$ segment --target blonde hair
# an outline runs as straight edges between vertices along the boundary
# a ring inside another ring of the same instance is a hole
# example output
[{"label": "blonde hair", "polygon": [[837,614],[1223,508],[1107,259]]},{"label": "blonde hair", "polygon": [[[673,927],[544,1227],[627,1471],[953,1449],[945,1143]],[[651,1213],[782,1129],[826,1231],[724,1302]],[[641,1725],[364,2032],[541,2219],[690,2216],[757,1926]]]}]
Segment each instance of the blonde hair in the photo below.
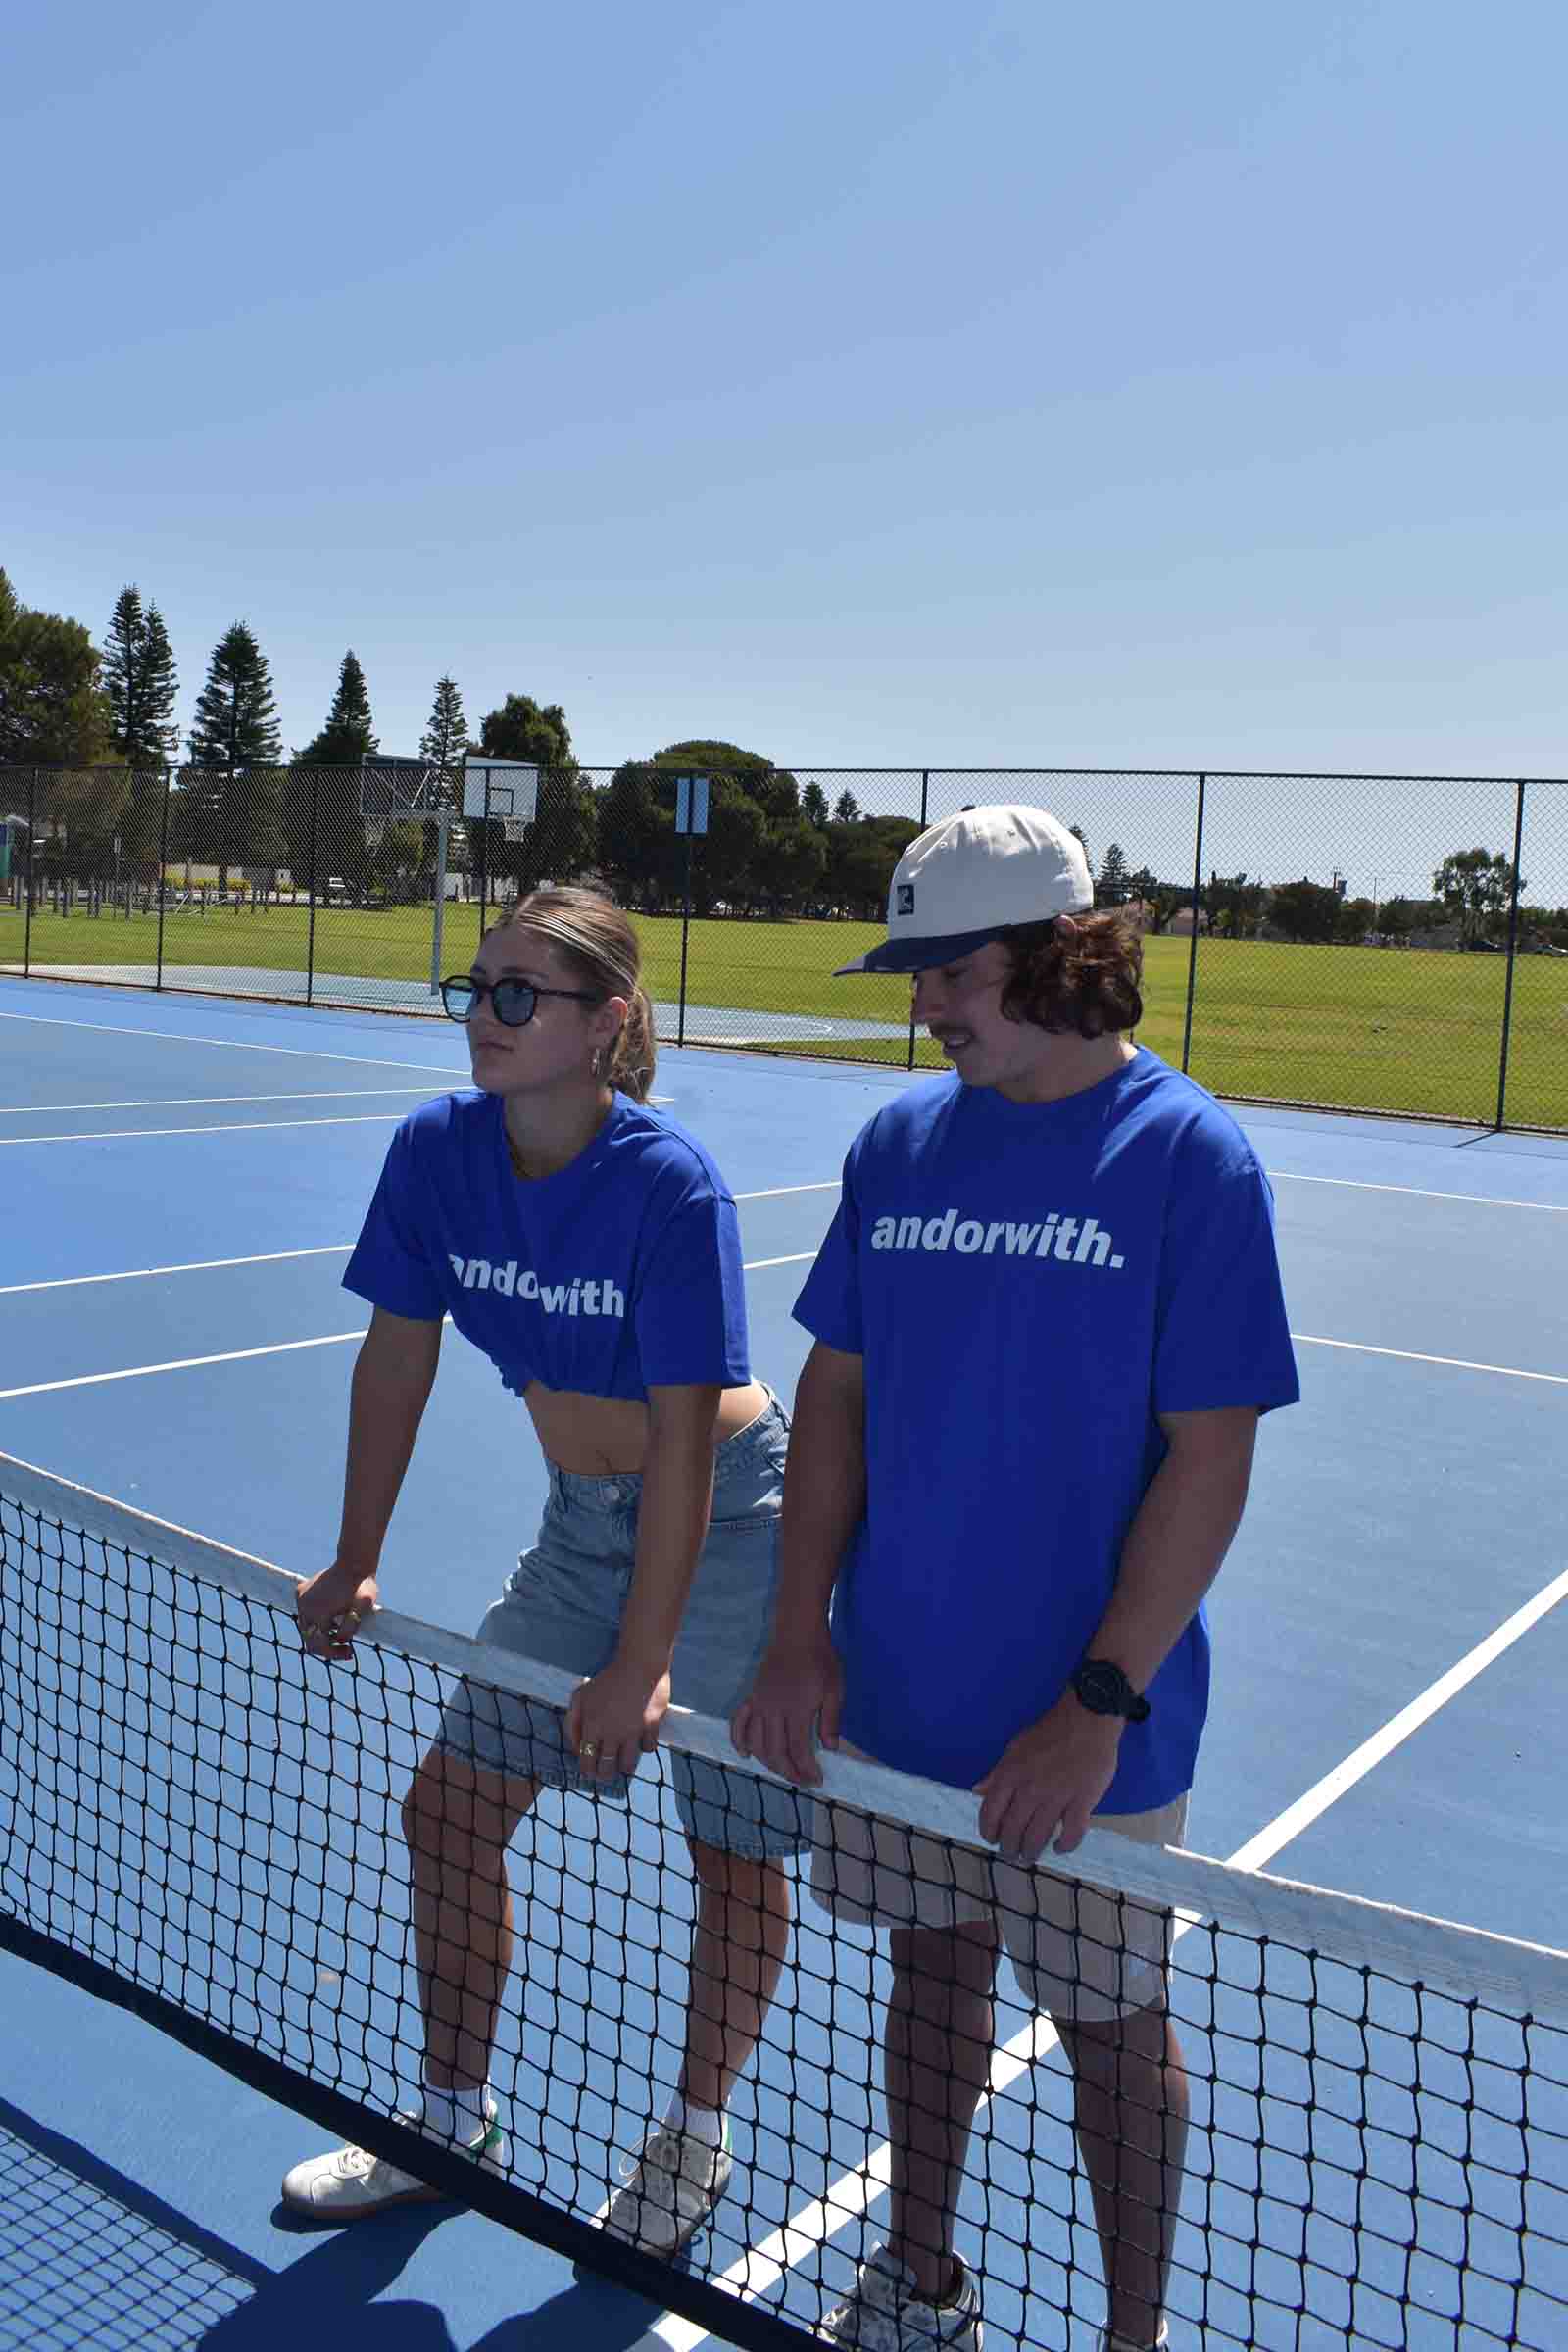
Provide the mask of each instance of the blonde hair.
[{"label": "blonde hair", "polygon": [[628,1010],[609,1054],[605,1079],[637,1102],[647,1101],[654,1079],[657,1054],[652,1004],[641,983],[641,941],[627,916],[601,893],[576,886],[555,885],[534,890],[521,899],[500,928],[521,927],[554,943],[575,977],[603,998],[624,997]]}]

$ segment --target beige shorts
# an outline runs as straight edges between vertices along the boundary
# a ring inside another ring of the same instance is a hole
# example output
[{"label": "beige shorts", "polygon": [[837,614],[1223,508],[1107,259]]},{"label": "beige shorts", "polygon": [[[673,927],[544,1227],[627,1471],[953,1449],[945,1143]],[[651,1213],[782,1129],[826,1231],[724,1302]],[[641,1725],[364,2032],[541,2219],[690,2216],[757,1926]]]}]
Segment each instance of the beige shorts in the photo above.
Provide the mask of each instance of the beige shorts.
[{"label": "beige shorts", "polygon": [[[1031,1870],[837,1805],[818,1802],[812,1831],[811,1894],[838,1920],[880,1928],[946,1927],[995,1917],[1027,2003],[1063,2023],[1102,2023],[1151,2005],[1163,1995],[1173,1921],[1169,1911],[1096,1888],[1048,1869]],[[1149,1845],[1182,1844],[1190,1800],[1186,1794],[1149,1812],[1097,1816],[1094,1826]],[[862,1754],[842,1740],[840,1754]]]}]

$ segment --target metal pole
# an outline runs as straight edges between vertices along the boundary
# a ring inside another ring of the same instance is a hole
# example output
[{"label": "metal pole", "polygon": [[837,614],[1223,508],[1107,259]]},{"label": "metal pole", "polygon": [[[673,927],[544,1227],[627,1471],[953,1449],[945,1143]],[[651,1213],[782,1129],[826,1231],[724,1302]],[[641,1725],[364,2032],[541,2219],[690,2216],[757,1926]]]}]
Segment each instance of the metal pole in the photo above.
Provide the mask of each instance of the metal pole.
[{"label": "metal pole", "polygon": [[[928,827],[929,769],[922,769],[921,775],[920,824],[922,832]],[[906,1067],[912,1072],[915,1065],[916,1043],[916,1025],[913,1014],[911,995],[911,1003],[908,1031]]]},{"label": "metal pole", "polygon": [[490,770],[485,768],[484,814],[482,820],[479,846],[480,871],[479,938],[482,943],[486,926],[488,899],[488,870],[490,784]]},{"label": "metal pole", "polygon": [[158,870],[158,911],[157,954],[155,987],[160,991],[163,986],[164,946],[166,909],[166,889],[165,872],[168,849],[172,768],[166,764],[161,808]]},{"label": "metal pole", "polygon": [[439,993],[443,956],[444,911],[448,863],[449,812],[444,808],[438,811],[438,859],[432,944],[430,990],[433,997]]},{"label": "metal pole", "polygon": [[677,1046],[684,1046],[687,983],[688,951],[693,851],[693,832],[688,828],[686,839],[685,876],[678,1013]]},{"label": "metal pole", "polygon": [[35,850],[37,830],[37,768],[29,769],[27,860],[26,865],[24,956],[24,976],[30,972],[30,946],[35,881]]},{"label": "metal pole", "polygon": [[318,893],[319,767],[312,767],[311,774],[310,820],[311,824],[309,881],[306,1004],[311,1005],[314,998],[315,932]]},{"label": "metal pole", "polygon": [[1517,947],[1523,828],[1526,785],[1522,779],[1516,784],[1516,811],[1511,879],[1505,988],[1501,1029],[1495,1129],[1499,1132],[1504,1126],[1511,1022],[1511,1013]]},{"label": "metal pole", "polygon": [[1188,982],[1181,1068],[1185,1074],[1189,1070],[1196,982],[1200,915],[1200,911],[1206,772],[1200,772],[1198,778],[1192,917]]}]

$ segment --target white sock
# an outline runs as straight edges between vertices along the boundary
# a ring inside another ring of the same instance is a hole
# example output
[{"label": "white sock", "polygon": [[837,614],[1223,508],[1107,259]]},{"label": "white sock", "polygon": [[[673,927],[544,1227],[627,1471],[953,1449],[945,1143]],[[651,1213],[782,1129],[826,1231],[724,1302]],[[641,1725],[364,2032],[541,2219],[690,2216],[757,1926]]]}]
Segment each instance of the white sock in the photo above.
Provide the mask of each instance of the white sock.
[{"label": "white sock", "polygon": [[727,2119],[724,2111],[688,2104],[683,2094],[676,2092],[664,2117],[664,2128],[684,2134],[714,2150],[722,2148],[727,2142]]},{"label": "white sock", "polygon": [[470,2141],[487,2129],[490,2119],[489,2083],[476,2085],[436,2086],[427,2082],[422,2086],[422,2123],[431,2135],[463,2144]]}]

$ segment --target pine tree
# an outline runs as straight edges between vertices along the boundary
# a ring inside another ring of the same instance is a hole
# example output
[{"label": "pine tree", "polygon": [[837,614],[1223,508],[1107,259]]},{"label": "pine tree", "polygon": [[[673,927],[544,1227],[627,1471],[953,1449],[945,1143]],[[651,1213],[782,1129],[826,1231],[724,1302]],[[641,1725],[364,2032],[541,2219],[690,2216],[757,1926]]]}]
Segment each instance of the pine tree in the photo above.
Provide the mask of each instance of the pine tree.
[{"label": "pine tree", "polygon": [[171,720],[178,681],[165,625],[156,606],[143,608],[138,589],[132,584],[122,590],[114,608],[104,655],[104,683],[113,713],[113,751],[132,768],[161,768],[172,754],[178,740]]},{"label": "pine tree", "polygon": [[[296,781],[291,796],[290,845],[307,829],[314,848],[314,868],[308,850],[303,862],[321,885],[339,879],[357,899],[368,889],[368,865],[359,771],[365,759],[377,749],[366,677],[357,657],[351,649],[343,657],[337,688],[323,728],[296,757]],[[299,771],[318,771],[307,785]],[[298,870],[300,857],[291,847],[291,860]]]},{"label": "pine tree", "polygon": [[281,854],[281,742],[269,667],[254,635],[245,623],[236,621],[215,647],[188,739],[189,765],[199,772],[181,789],[176,839],[186,855],[217,862],[220,889],[226,889],[230,863],[274,868]]},{"label": "pine tree", "polygon": [[419,755],[437,771],[441,780],[435,796],[437,806],[456,806],[458,782],[468,744],[468,732],[460,690],[452,677],[444,675],[437,682],[431,714],[418,746]]},{"label": "pine tree", "polygon": [[297,757],[302,765],[321,767],[359,767],[365,757],[378,749],[364,671],[354,652],[350,649],[343,658],[337,689],[326,721],[317,736]]},{"label": "pine tree", "polygon": [[191,766],[230,776],[247,766],[275,764],[282,750],[269,666],[253,633],[244,622],[236,621],[215,647],[187,742]]},{"label": "pine tree", "polygon": [[1123,904],[1129,895],[1130,877],[1125,854],[1118,843],[1112,842],[1107,848],[1100,869],[1096,891],[1097,900],[1103,906],[1112,906]]}]

